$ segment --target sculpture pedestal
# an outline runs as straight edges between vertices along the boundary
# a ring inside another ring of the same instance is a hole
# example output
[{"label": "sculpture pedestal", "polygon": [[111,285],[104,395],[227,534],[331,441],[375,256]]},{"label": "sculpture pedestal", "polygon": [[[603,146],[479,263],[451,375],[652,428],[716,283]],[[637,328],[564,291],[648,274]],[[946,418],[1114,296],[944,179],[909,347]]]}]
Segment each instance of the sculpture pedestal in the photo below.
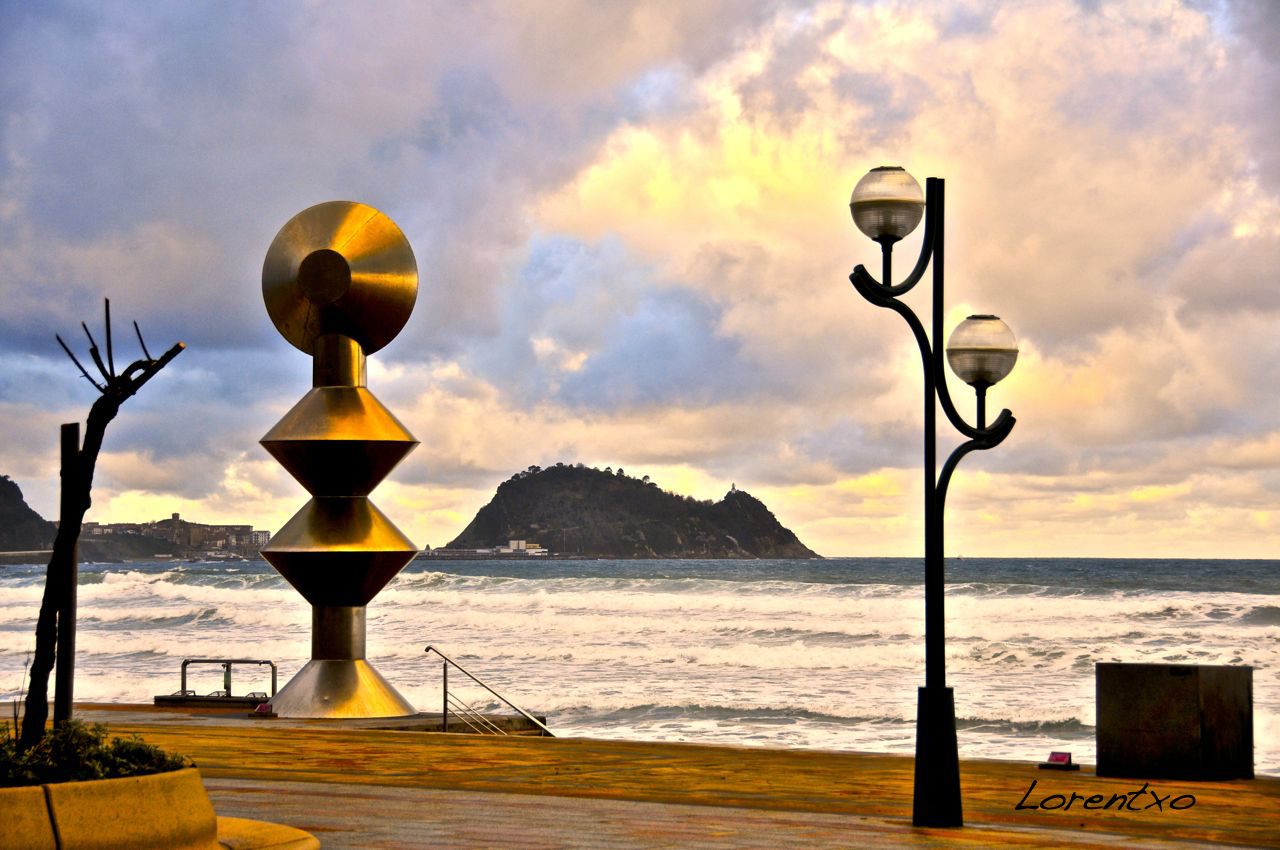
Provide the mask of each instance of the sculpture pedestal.
[{"label": "sculpture pedestal", "polygon": [[364,659],[313,659],[306,664],[270,702],[273,712],[281,717],[298,718],[363,718],[413,716],[417,709],[391,685]]},{"label": "sculpture pedestal", "polygon": [[270,701],[274,713],[281,717],[300,718],[359,718],[411,716],[417,713],[416,708],[391,685],[365,658],[365,634],[366,608],[362,606],[313,606],[312,643],[312,658]]}]

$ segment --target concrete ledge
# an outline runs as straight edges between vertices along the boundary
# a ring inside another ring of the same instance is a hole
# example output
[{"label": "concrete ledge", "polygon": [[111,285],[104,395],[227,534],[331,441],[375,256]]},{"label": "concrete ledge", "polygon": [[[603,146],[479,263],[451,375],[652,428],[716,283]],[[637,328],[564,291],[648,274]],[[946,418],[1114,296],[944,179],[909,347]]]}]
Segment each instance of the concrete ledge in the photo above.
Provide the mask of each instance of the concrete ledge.
[{"label": "concrete ledge", "polygon": [[196,768],[144,776],[0,789],[0,850],[88,850],[112,848],[194,850],[308,850],[319,847],[318,841],[306,832],[285,826],[236,818],[217,818]]},{"label": "concrete ledge", "polygon": [[189,768],[167,773],[95,781],[58,783],[45,786],[55,831],[61,848],[135,848],[139,850],[170,848],[177,850],[218,850],[216,816],[203,786],[198,769]]},{"label": "concrete ledge", "polygon": [[0,824],[3,828],[0,832],[0,848],[6,850],[10,848],[26,850],[57,850],[57,845],[49,815],[44,788],[40,786],[21,787],[0,789]]},{"label": "concrete ledge", "polygon": [[242,818],[217,816],[217,833],[219,845],[228,850],[318,850],[320,842],[309,833],[289,826]]}]

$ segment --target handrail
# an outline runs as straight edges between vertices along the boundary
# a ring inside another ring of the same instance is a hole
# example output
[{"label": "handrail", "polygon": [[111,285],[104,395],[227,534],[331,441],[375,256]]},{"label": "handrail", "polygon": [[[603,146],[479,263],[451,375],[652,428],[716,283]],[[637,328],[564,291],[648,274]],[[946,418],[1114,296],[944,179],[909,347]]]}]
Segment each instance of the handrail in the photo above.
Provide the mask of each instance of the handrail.
[{"label": "handrail", "polygon": [[244,664],[269,665],[271,669],[271,688],[272,698],[277,694],[277,668],[274,662],[270,660],[253,659],[201,658],[189,658],[182,661],[180,676],[180,693],[184,695],[188,694],[187,683],[187,667],[191,664],[219,664],[223,666],[225,696],[231,697],[231,664]]},{"label": "handrail", "polygon": [[[424,650],[424,654],[433,652],[440,656],[443,660],[465,674],[495,697],[541,729],[547,737],[556,737],[547,726],[500,694],[487,684],[478,678],[433,645],[428,645]],[[448,700],[447,682],[446,678],[445,700]],[[447,711],[441,721],[447,724]],[[445,669],[447,677],[447,665]]]},{"label": "handrail", "polygon": [[471,706],[454,695],[447,695],[447,699],[455,708],[455,715],[474,730],[481,734],[485,734],[484,730],[478,728],[466,719],[470,717],[482,726],[487,727],[494,734],[506,736],[508,733],[503,730],[483,715],[478,712]]},{"label": "handrail", "polygon": [[464,716],[455,712],[456,716],[475,733],[482,735],[487,733],[482,729],[471,722]]},{"label": "handrail", "polygon": [[507,735],[507,733],[490,720],[469,705],[454,696],[453,698],[455,706],[462,708],[464,712],[471,716],[482,725],[488,728],[495,734]]}]

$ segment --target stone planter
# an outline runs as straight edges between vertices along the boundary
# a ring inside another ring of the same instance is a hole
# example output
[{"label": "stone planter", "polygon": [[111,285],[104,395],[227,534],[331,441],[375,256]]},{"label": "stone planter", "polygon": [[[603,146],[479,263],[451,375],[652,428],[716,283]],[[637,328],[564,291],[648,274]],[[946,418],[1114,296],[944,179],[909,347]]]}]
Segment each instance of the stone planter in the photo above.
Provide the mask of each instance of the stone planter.
[{"label": "stone planter", "polygon": [[[221,850],[229,846],[245,849],[267,846],[288,850],[320,847],[313,835],[288,827],[216,816],[196,768],[142,776],[0,789],[0,850],[76,850],[92,848],[131,848],[135,850],[170,848],[177,850]],[[257,837],[246,842],[241,834],[247,831]]]}]

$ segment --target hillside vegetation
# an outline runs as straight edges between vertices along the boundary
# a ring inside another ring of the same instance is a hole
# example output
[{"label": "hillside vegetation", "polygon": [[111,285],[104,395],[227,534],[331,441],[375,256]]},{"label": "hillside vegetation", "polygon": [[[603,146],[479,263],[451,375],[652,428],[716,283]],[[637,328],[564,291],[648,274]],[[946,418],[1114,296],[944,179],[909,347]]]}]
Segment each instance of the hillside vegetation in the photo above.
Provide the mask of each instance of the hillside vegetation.
[{"label": "hillside vegetation", "polygon": [[533,466],[501,484],[492,499],[446,549],[492,548],[514,539],[536,541],[553,553],[610,557],[705,558],[819,558],[782,525],[762,502],[742,490],[732,489],[719,502],[701,501],[664,491],[646,478],[632,478],[622,471],[602,470],[575,465],[558,464],[545,469]]},{"label": "hillside vegetation", "polygon": [[25,551],[47,549],[51,546],[57,529],[54,523],[47,521],[27,505],[18,485],[7,476],[0,475],[0,551]]}]

